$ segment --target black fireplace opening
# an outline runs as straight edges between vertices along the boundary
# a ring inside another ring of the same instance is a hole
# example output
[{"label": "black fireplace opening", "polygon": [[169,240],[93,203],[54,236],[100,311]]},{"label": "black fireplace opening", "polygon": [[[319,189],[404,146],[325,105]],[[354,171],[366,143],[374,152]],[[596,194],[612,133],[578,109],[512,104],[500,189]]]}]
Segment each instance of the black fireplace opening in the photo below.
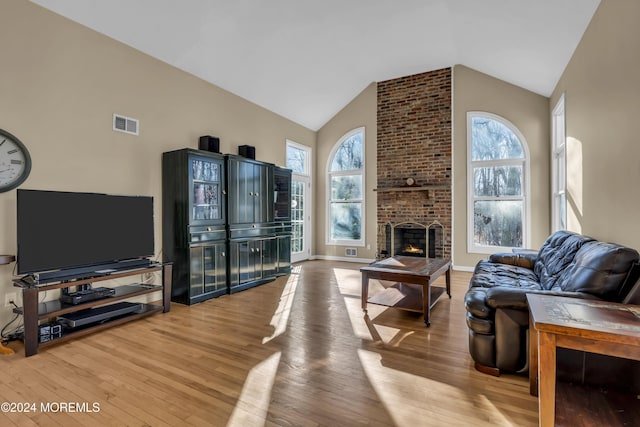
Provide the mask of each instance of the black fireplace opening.
[{"label": "black fireplace opening", "polygon": [[383,257],[396,255],[434,258],[443,256],[443,228],[438,224],[432,224],[428,227],[415,223],[402,223],[394,226],[390,224],[386,224],[385,229],[385,248],[382,252]]}]

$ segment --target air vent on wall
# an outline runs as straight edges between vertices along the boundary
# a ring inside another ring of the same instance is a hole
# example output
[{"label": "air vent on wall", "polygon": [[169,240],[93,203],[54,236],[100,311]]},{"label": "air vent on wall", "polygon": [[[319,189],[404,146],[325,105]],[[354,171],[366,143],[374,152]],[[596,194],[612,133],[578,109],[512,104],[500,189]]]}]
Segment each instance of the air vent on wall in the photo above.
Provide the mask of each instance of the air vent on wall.
[{"label": "air vent on wall", "polygon": [[135,119],[116,114],[113,114],[113,130],[123,132],[134,135],[139,135],[139,123],[138,119]]},{"label": "air vent on wall", "polygon": [[345,248],[345,254],[346,256],[350,256],[354,257],[357,256],[357,248]]}]

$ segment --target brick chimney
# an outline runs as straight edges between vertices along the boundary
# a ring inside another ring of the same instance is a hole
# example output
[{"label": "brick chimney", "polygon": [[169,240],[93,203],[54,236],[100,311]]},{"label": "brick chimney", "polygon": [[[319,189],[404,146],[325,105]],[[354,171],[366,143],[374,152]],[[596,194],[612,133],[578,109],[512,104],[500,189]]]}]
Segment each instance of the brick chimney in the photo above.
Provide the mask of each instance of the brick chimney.
[{"label": "brick chimney", "polygon": [[[451,257],[452,201],[451,186],[452,148],[452,130],[451,67],[415,75],[379,82],[377,86],[377,199],[378,252],[387,247],[384,230],[386,226],[407,222],[412,222],[427,225],[437,220],[443,227],[444,235],[442,253],[444,257]],[[416,181],[412,186],[407,184],[407,177]]]}]

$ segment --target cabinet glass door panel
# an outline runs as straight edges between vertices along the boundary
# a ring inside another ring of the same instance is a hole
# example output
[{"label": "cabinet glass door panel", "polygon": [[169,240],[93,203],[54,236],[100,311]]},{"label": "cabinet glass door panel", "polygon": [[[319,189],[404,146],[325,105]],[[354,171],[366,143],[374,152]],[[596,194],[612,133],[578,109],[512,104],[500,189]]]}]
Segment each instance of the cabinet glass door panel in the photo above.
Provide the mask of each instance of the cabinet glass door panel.
[{"label": "cabinet glass door panel", "polygon": [[222,198],[221,163],[205,159],[192,158],[191,161],[192,190],[191,199],[191,213],[193,221],[210,221],[221,220],[223,213]]},{"label": "cabinet glass door panel", "polygon": [[226,288],[226,260],[225,243],[216,244],[217,245],[203,247],[204,288],[204,292],[211,292],[220,290]]},{"label": "cabinet glass door panel", "polygon": [[262,240],[261,244],[262,248],[262,257],[261,264],[263,277],[270,277],[275,276],[276,272],[277,262],[277,248],[278,244],[277,241],[278,239],[274,237]]},{"label": "cabinet glass door panel", "polygon": [[281,172],[279,171],[274,174],[274,221],[291,221],[291,174],[286,172]]},{"label": "cabinet glass door panel", "polygon": [[191,247],[190,250],[190,290],[189,294],[191,297],[195,296],[200,295],[204,292],[203,283],[203,252],[202,247]]},{"label": "cabinet glass door panel", "polygon": [[277,273],[284,272],[288,272],[290,268],[291,264],[291,235],[284,235],[277,238]]},{"label": "cabinet glass door panel", "polygon": [[253,254],[255,251],[253,247],[252,242],[248,241],[238,242],[239,277],[240,283],[248,281],[254,278],[254,264]]}]

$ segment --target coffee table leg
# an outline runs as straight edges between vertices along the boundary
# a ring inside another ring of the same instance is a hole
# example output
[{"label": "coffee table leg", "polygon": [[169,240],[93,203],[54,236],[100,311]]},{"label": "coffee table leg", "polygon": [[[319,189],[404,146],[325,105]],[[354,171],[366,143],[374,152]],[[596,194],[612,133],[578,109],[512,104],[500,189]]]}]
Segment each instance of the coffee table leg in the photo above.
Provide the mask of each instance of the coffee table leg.
[{"label": "coffee table leg", "polygon": [[431,302],[430,283],[428,283],[423,285],[423,305],[424,317],[424,321],[427,327],[430,327],[430,314]]},{"label": "coffee table leg", "polygon": [[361,303],[363,311],[365,312],[367,311],[368,289],[368,280],[369,282],[368,276],[366,272],[362,272],[361,297]]},{"label": "coffee table leg", "polygon": [[450,299],[451,297],[451,267],[450,265],[445,274],[446,286],[446,291]]}]

